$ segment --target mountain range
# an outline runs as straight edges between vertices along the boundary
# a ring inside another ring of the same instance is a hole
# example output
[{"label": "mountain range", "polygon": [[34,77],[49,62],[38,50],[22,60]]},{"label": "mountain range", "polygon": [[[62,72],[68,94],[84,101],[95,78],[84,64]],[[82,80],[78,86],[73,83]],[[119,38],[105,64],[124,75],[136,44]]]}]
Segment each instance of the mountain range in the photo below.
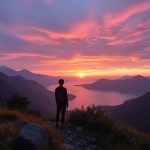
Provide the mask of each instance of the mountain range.
[{"label": "mountain range", "polygon": [[[38,110],[44,115],[49,115],[54,113],[55,111],[55,101],[54,92],[52,92],[48,90],[43,86],[37,82],[35,81],[26,79],[20,76],[8,76],[3,73],[0,73],[0,97],[7,99],[11,97],[12,95],[16,93],[22,96],[25,96],[29,98],[27,99],[31,102],[30,107],[33,110]],[[71,94],[68,94],[69,100],[71,100],[75,98],[75,96]]]},{"label": "mountain range", "polygon": [[93,83],[89,84],[85,84],[79,85],[88,89],[96,90],[107,91],[111,91],[123,93],[137,94],[138,95],[143,94],[148,91],[150,90],[150,78],[141,76],[139,75],[129,78],[113,80],[107,79],[100,79]]},{"label": "mountain range", "polygon": [[143,95],[137,98],[131,99],[126,101],[122,104],[117,106],[100,106],[100,107],[107,115],[120,122],[125,123],[138,129],[142,131],[149,132],[150,132],[150,91],[148,92],[147,92]]},{"label": "mountain range", "polygon": [[37,74],[25,69],[18,71],[17,71],[6,66],[0,66],[0,72],[1,72],[9,76],[21,76],[27,79],[36,81],[45,87],[47,87],[51,85],[52,84],[53,84],[57,83],[58,77],[50,76],[41,74]]}]

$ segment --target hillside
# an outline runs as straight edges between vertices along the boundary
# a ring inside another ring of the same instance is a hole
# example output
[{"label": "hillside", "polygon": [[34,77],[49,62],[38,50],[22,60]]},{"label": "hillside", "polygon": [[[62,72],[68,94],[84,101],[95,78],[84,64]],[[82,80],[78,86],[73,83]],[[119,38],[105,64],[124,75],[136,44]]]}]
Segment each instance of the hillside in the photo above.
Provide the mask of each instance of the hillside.
[{"label": "hillside", "polygon": [[84,87],[88,89],[96,90],[107,91],[113,91],[123,93],[128,93],[135,94],[140,95],[138,94],[143,94],[148,91],[150,90],[150,79],[139,75],[129,78],[125,79],[110,80],[108,79],[102,79],[98,80],[95,82],[91,84],[85,84],[79,85],[83,87]]},{"label": "hillside", "polygon": [[37,74],[33,73],[28,70],[24,69],[19,71],[17,71],[5,66],[0,66],[0,72],[1,72],[9,76],[21,76],[27,79],[36,81],[45,87],[47,87],[51,85],[52,84],[56,83],[58,78],[56,77],[45,75],[41,74]]},{"label": "hillside", "polygon": [[[55,97],[54,92],[52,92],[48,90],[40,84],[35,81],[26,79],[20,76],[8,76],[2,73],[0,73],[0,97],[2,97],[6,99],[10,98],[14,94],[16,93],[20,95],[28,97],[28,99],[31,103],[31,109],[40,111],[42,115],[49,115],[54,113],[55,111],[56,106],[55,101]],[[70,94],[68,94],[68,98],[69,100],[73,100],[75,97],[74,95]]]},{"label": "hillside", "polygon": [[111,106],[99,107],[104,110],[106,114],[114,119],[124,123],[126,123],[138,129],[143,131],[150,132],[150,91],[137,98],[125,101],[123,104],[116,106]]},{"label": "hillside", "polygon": [[66,123],[65,129],[62,130],[54,128],[54,122],[45,119],[35,115],[17,110],[13,110],[2,107],[0,107],[0,120],[1,124],[0,129],[0,149],[3,150],[144,150],[150,150],[150,136],[140,133],[126,126],[119,124],[119,125],[104,115],[103,112],[98,110],[94,108],[81,109],[81,110],[77,109],[71,112]]},{"label": "hillside", "polygon": [[54,103],[53,92],[51,92],[46,89],[41,85],[35,81],[29,80],[22,77],[18,76],[11,77],[6,75],[2,73],[0,73],[0,96],[5,98],[9,98],[15,93],[17,93],[23,96],[27,96],[29,101],[31,102],[31,108],[35,110],[39,110],[42,114],[48,114],[54,111]]}]

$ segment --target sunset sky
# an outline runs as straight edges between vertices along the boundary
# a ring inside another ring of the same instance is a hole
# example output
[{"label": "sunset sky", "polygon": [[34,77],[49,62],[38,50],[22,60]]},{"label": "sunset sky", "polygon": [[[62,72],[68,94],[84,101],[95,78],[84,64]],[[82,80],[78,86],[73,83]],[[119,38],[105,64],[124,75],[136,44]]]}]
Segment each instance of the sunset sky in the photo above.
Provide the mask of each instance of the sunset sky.
[{"label": "sunset sky", "polygon": [[84,76],[134,75],[138,74],[150,76],[150,0],[0,0],[0,65],[5,65],[18,70],[25,68],[34,72],[52,75],[73,76],[85,77]]}]

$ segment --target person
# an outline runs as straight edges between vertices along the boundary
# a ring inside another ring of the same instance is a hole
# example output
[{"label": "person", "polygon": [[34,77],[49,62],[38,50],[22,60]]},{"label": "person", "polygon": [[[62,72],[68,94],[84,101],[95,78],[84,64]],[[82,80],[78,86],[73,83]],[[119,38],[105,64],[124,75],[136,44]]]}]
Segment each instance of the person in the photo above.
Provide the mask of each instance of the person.
[{"label": "person", "polygon": [[65,80],[61,79],[57,82],[59,82],[59,86],[55,89],[55,98],[57,107],[56,118],[56,126],[58,129],[59,125],[58,123],[59,121],[59,117],[61,112],[61,128],[62,130],[64,126],[65,116],[66,109],[68,108],[68,98],[67,89],[62,85],[64,85],[64,81]]}]

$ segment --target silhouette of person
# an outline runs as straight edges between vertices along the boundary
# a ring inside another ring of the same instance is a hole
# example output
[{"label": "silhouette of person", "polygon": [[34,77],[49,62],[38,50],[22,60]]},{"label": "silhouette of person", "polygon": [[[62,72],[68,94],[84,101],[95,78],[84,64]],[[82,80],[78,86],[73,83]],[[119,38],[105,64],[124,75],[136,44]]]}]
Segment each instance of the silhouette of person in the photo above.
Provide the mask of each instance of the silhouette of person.
[{"label": "silhouette of person", "polygon": [[68,99],[67,90],[64,86],[63,88],[64,82],[64,81],[65,80],[61,79],[57,82],[59,82],[59,86],[55,89],[55,98],[57,107],[56,120],[56,127],[59,127],[59,123],[58,125],[59,120],[60,112],[61,114],[61,128],[62,130],[64,126],[65,116],[66,108],[68,108]]}]

